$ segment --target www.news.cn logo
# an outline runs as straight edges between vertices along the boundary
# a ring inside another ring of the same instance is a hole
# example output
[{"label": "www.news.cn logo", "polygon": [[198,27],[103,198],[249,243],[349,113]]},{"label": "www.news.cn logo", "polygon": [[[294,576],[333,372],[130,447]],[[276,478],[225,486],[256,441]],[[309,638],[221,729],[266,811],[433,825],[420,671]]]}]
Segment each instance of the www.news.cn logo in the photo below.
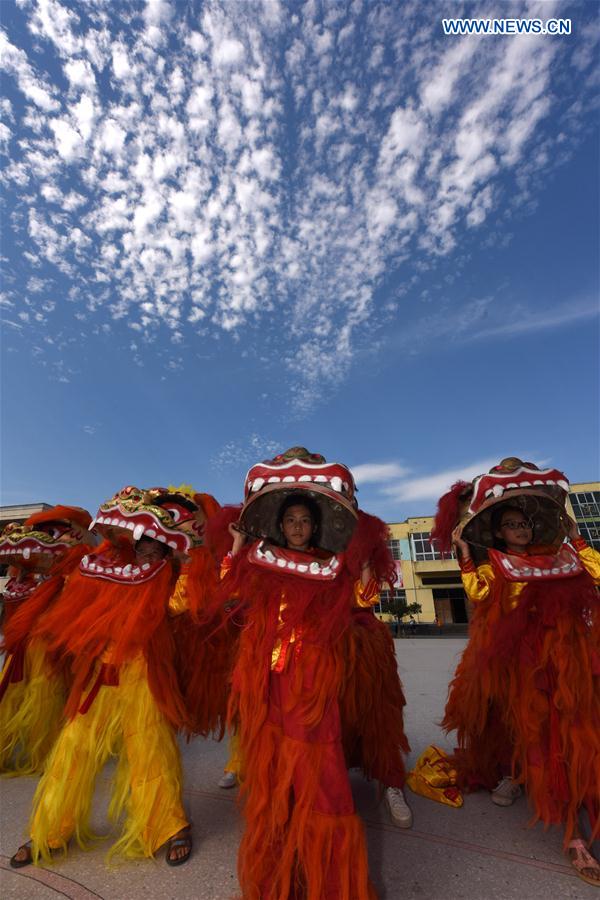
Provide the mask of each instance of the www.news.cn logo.
[{"label": "www.news.cn logo", "polygon": [[513,18],[503,19],[461,19],[442,19],[443,33],[448,36],[475,35],[506,35],[529,34],[571,35],[571,19],[517,19]]}]

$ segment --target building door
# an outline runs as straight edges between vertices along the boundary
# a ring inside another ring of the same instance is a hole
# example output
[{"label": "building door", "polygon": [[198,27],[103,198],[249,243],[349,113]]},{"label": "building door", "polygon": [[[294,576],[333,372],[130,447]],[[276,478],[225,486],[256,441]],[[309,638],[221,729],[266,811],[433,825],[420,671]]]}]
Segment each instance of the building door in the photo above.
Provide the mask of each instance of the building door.
[{"label": "building door", "polygon": [[451,623],[460,624],[466,624],[468,620],[465,591],[461,588],[434,588],[432,592],[437,616],[442,624],[447,624]]}]

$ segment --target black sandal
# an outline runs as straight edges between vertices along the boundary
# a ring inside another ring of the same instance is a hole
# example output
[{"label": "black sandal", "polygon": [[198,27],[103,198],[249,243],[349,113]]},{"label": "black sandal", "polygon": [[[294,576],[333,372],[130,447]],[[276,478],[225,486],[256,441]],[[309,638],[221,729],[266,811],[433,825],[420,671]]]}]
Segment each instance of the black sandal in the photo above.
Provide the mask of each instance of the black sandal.
[{"label": "black sandal", "polygon": [[[186,826],[169,839],[166,843],[166,853],[165,857],[167,865],[172,866],[178,866],[187,862],[191,854],[192,848],[191,826]],[[187,852],[184,856],[171,858],[170,853],[175,849],[180,847],[187,848]]]}]

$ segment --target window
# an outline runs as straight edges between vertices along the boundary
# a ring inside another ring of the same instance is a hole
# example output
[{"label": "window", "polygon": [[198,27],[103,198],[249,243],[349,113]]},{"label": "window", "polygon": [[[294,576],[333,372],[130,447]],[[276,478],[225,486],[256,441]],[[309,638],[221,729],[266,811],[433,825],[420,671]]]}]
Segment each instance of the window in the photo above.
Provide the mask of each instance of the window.
[{"label": "window", "polygon": [[596,491],[590,492],[575,492],[570,494],[570,499],[572,504],[575,517],[581,535],[588,544],[598,550],[600,550],[600,492]]},{"label": "window", "polygon": [[570,498],[576,519],[578,523],[583,519],[589,519],[600,520],[600,492],[581,492],[579,493],[571,493]]},{"label": "window", "polygon": [[442,553],[430,543],[430,532],[414,532],[410,536],[412,555],[414,561],[437,560],[441,560],[454,558],[454,553]]},{"label": "window", "polygon": [[401,550],[400,543],[401,543],[399,539],[389,539],[388,542],[388,546],[391,552],[392,556],[394,560],[401,560]]},{"label": "window", "polygon": [[384,605],[390,602],[390,600],[400,600],[398,601],[406,600],[406,591],[401,589],[394,589],[393,593],[388,590],[381,590],[380,594],[381,604]]}]

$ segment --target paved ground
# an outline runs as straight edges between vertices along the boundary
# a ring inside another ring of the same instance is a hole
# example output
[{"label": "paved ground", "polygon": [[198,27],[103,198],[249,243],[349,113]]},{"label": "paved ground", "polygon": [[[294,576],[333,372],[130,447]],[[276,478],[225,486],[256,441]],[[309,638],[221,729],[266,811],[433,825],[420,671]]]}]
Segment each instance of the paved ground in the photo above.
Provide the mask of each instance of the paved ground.
[{"label": "paved ground", "polygon": [[[577,878],[561,853],[561,836],[558,830],[527,829],[528,811],[523,799],[508,810],[494,806],[486,793],[468,796],[462,809],[452,809],[406,792],[416,820],[412,831],[398,830],[389,824],[373,787],[358,777],[352,780],[358,808],[367,825],[371,872],[382,900],[545,900],[600,899],[600,892]],[[229,900],[237,895],[235,859],[241,829],[234,791],[221,791],[216,785],[225,758],[226,746],[199,740],[183,748],[186,782],[185,799],[195,826],[196,845],[193,858],[182,869],[167,868],[163,859],[122,864],[108,869],[105,864],[106,844],[86,852],[74,848],[67,859],[48,868],[29,867],[18,871],[8,868],[8,859],[21,841],[36,779],[9,779],[0,781],[0,894],[4,900],[53,900],[61,896],[77,900],[128,900],[158,898],[162,900]],[[412,759],[429,743],[452,747],[436,725],[443,712],[448,681],[465,641],[461,638],[418,638],[395,641],[399,664],[408,699],[407,732],[414,751]],[[99,779],[93,823],[98,831],[106,830],[104,815],[111,770],[107,769]]]}]

